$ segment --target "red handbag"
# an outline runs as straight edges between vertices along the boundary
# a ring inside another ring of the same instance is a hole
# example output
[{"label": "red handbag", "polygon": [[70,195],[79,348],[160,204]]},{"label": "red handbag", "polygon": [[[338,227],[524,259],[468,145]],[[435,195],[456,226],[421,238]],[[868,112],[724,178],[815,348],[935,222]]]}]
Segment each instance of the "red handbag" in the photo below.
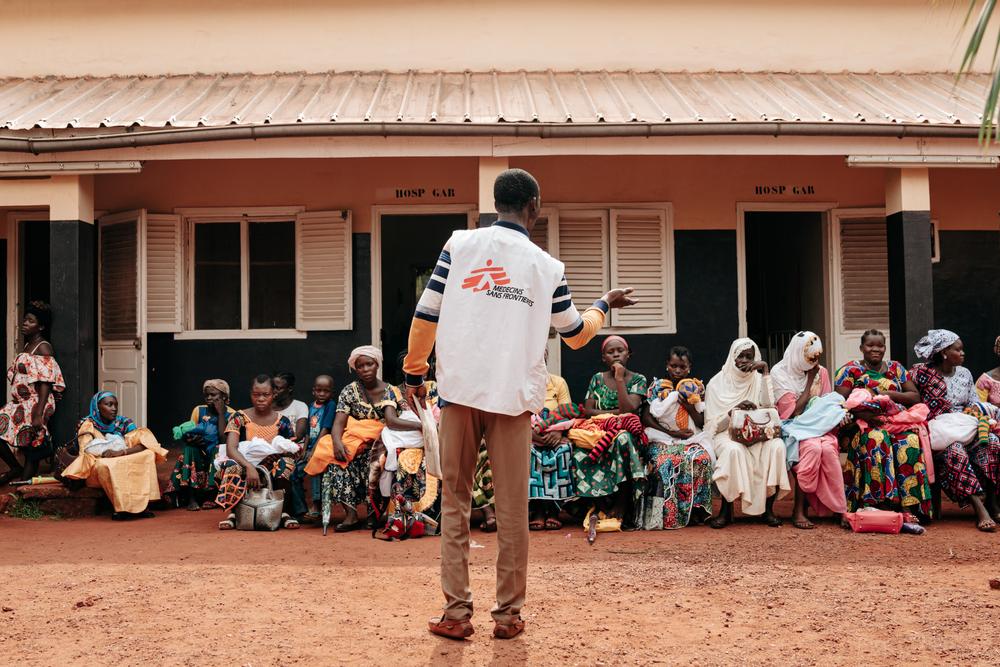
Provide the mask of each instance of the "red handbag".
[{"label": "red handbag", "polygon": [[873,533],[898,534],[904,522],[904,514],[898,512],[873,509],[866,509],[861,511],[844,514],[854,533]]}]

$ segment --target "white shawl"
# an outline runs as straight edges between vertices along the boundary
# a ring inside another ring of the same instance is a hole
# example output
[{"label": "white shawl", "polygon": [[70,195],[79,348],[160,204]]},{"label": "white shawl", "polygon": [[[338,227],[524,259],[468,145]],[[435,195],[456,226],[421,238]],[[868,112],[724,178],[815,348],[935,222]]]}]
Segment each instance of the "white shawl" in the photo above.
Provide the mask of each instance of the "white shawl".
[{"label": "white shawl", "polygon": [[739,338],[732,343],[728,356],[721,369],[709,382],[706,389],[705,431],[714,435],[721,420],[727,418],[730,411],[741,402],[750,401],[759,405],[762,400],[763,379],[761,374],[755,371],[745,373],[737,368],[736,359],[740,353],[749,348],[753,349],[754,361],[761,361],[761,355],[758,347],[750,338]]},{"label": "white shawl", "polygon": [[[806,374],[819,363],[819,359],[823,349],[821,341],[815,333],[808,331],[803,331],[795,335],[791,340],[784,353],[782,360],[771,369],[772,382],[776,399],[790,392],[797,399],[806,389]],[[820,382],[820,377],[818,373],[814,382]]]}]

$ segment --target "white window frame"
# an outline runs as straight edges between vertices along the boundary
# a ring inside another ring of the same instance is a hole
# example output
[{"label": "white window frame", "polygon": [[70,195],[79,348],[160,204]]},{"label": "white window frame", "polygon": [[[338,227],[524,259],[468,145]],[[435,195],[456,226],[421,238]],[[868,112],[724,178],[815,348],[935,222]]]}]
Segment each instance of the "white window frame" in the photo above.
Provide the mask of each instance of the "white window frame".
[{"label": "white window frame", "polygon": [[[306,339],[307,333],[294,328],[270,329],[249,329],[249,261],[249,241],[248,224],[255,222],[289,222],[295,224],[297,216],[305,211],[305,206],[276,206],[272,207],[261,207],[177,208],[173,212],[182,216],[184,233],[185,281],[184,331],[174,334],[174,340],[263,339]],[[195,225],[240,222],[241,256],[241,329],[194,329],[195,300],[194,285],[195,256],[194,239]]]},{"label": "white window frame", "polygon": [[[609,222],[606,238],[607,244],[604,250],[607,254],[609,284],[614,288],[627,286],[613,284],[611,254],[613,250],[610,226],[610,218],[612,211],[616,209],[639,210],[644,209],[662,211],[665,217],[665,226],[666,282],[664,287],[667,303],[668,317],[661,326],[610,326],[611,317],[606,318],[606,325],[602,330],[602,334],[629,334],[633,335],[652,334],[677,334],[677,312],[674,239],[674,227],[673,204],[669,202],[607,202],[587,203],[565,202],[544,202],[539,215],[548,217],[549,223],[548,231],[550,254],[558,258],[558,247],[560,216],[561,211],[602,209],[607,211]],[[577,303],[577,308],[587,308],[590,304]],[[568,285],[573,289],[572,278]],[[638,293],[637,298],[641,299],[642,295]]]}]

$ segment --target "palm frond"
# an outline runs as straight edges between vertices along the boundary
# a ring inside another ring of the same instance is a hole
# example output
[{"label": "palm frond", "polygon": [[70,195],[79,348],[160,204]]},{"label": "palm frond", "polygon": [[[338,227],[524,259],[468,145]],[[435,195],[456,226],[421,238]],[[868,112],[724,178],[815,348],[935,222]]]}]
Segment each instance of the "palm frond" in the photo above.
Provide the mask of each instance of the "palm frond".
[{"label": "palm frond", "polygon": [[[963,29],[972,24],[973,28],[959,70],[959,77],[969,72],[981,50],[997,5],[997,0],[970,0],[969,7],[963,25]],[[1000,29],[993,35],[994,45],[988,71],[991,79],[983,109],[978,141],[984,144],[992,140],[1000,140],[1000,132],[997,125],[998,101],[1000,97],[1000,67],[998,67],[998,56],[1000,56]],[[978,16],[972,21],[980,4]]]}]

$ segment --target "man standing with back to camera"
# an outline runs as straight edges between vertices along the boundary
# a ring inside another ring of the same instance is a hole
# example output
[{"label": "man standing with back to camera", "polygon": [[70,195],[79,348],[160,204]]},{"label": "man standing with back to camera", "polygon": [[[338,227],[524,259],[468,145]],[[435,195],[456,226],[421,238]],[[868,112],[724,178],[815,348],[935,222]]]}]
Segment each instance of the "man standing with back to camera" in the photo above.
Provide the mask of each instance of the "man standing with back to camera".
[{"label": "man standing with back to camera", "polygon": [[469,562],[471,496],[478,449],[484,435],[492,468],[498,533],[496,603],[491,612],[495,622],[494,637],[509,640],[525,628],[519,614],[526,595],[528,536],[529,451],[531,440],[531,415],[542,410],[547,379],[544,352],[550,325],[573,350],[582,347],[598,333],[609,309],[632,305],[631,288],[611,290],[581,316],[574,306],[562,264],[530,241],[529,233],[537,221],[541,204],[538,182],[525,170],[509,169],[498,175],[493,188],[498,219],[490,228],[456,231],[445,245],[431,278],[420,299],[411,326],[405,363],[407,401],[423,401],[427,360],[436,342],[438,394],[442,407],[440,428],[442,481],[441,583],[445,599],[444,615],[428,622],[431,633],[458,640],[473,634]]}]

